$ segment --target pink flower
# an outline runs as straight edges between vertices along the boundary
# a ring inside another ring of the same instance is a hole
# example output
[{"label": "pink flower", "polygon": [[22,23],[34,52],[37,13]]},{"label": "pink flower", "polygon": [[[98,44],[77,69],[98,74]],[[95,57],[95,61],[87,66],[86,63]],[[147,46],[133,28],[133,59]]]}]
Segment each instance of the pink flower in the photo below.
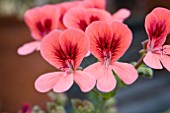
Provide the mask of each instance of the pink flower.
[{"label": "pink flower", "polygon": [[68,90],[72,85],[74,80],[78,85],[83,92],[87,92],[91,90],[95,85],[96,79],[95,81],[95,77],[92,76],[85,72],[78,70],[76,70],[79,66],[83,58],[84,58],[88,51],[89,43],[88,39],[85,35],[85,33],[80,30],[76,29],[68,29],[62,32],[56,30],[51,32],[51,33],[44,38],[41,44],[40,50],[41,54],[45,60],[49,62],[52,65],[61,70],[61,72],[52,72],[42,75],[36,80],[35,84],[35,88],[40,92],[46,92],[52,89],[56,92],[64,92]]},{"label": "pink flower", "polygon": [[58,28],[58,24],[60,15],[60,13],[59,9],[52,5],[46,5],[42,7],[37,7],[26,11],[24,17],[25,21],[31,32],[32,37],[36,40],[35,41],[24,44],[23,46],[18,49],[18,54],[22,55],[26,55],[31,53],[36,50],[39,50],[39,46],[41,41],[47,34],[53,30]]},{"label": "pink flower", "polygon": [[163,8],[155,8],[151,13],[146,16],[145,23],[146,32],[147,32],[149,38],[147,46],[147,51],[148,51],[146,55],[143,60],[145,64],[152,68],[157,69],[161,69],[163,68],[162,65],[169,71],[170,71],[170,65],[168,61],[170,61],[170,45],[164,45],[166,38],[170,31],[170,10]]},{"label": "pink flower", "polygon": [[123,22],[126,18],[130,16],[130,11],[126,9],[120,9],[119,11],[112,15],[108,12],[105,10],[93,8],[86,8],[77,7],[70,9],[65,15],[63,19],[64,25],[68,28],[74,28],[72,27],[82,29],[84,31],[85,31],[86,27],[92,23],[92,22],[97,21],[107,21],[105,22],[116,21]]},{"label": "pink flower", "polygon": [[90,24],[95,21],[109,21],[111,18],[110,12],[109,14],[107,11],[99,9],[91,8],[86,8],[88,9],[77,7],[70,9],[65,15],[63,19],[63,21],[66,27],[71,28],[78,28],[84,31],[85,31],[86,27]]},{"label": "pink flower", "polygon": [[107,22],[97,21],[99,22],[94,22],[90,25],[87,28],[85,32],[88,37],[89,37],[90,43],[90,52],[101,61],[91,65],[84,69],[85,72],[89,72],[90,74],[95,76],[97,80],[97,88],[101,91],[105,92],[109,92],[113,90],[115,88],[116,84],[116,80],[112,72],[112,70],[116,73],[121,80],[126,84],[131,84],[137,79],[138,75],[137,71],[135,69],[131,64],[125,63],[115,62],[123,55],[130,45],[132,40],[132,34],[128,27],[125,25],[121,23],[117,22],[105,23]]},{"label": "pink flower", "polygon": [[17,112],[20,113],[31,113],[31,107],[29,103],[23,103],[21,109]]}]

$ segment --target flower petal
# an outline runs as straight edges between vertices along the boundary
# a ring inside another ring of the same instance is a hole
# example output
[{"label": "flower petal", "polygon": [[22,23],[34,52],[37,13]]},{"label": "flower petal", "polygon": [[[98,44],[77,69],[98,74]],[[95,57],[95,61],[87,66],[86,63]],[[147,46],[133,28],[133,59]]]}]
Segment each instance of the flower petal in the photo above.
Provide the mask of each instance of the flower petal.
[{"label": "flower petal", "polygon": [[35,51],[35,50],[39,50],[40,42],[38,41],[32,41],[34,42],[30,42],[25,44],[18,49],[17,52],[19,55],[27,55]]},{"label": "flower petal", "polygon": [[120,9],[115,13],[112,15],[112,20],[120,22],[122,22],[130,16],[131,14],[130,10],[123,8],[121,9]]},{"label": "flower petal", "polygon": [[81,71],[76,71],[74,75],[74,79],[75,81],[83,92],[87,92],[93,89],[96,83],[96,81],[95,77],[91,75],[88,73]]},{"label": "flower petal", "polygon": [[64,76],[65,72],[50,72],[52,73],[48,73],[40,76],[35,82],[35,87],[37,91],[42,92],[46,92],[52,89],[53,88],[55,92],[62,92],[66,91],[72,86],[73,82],[73,76],[71,75],[65,75]]},{"label": "flower petal", "polygon": [[107,21],[111,19],[111,15],[107,12],[104,10],[97,9],[93,8],[86,9],[78,7],[77,7],[70,9],[65,15],[63,20],[66,27],[70,28],[74,28],[72,27],[82,29],[84,32],[86,28],[89,24],[90,24],[95,21]]},{"label": "flower petal", "polygon": [[58,93],[61,93],[66,91],[70,89],[70,88],[73,84],[73,74],[67,74],[65,71],[64,75],[62,72],[62,74],[57,76],[57,80],[55,86],[54,84],[53,91],[54,91]]},{"label": "flower petal", "polygon": [[88,52],[89,48],[89,41],[87,37],[86,37],[84,32],[78,29],[68,29],[64,31],[63,32],[60,37],[59,40],[59,42],[63,51],[64,51],[65,55],[67,55],[67,58],[69,58],[73,60],[74,60],[74,69],[76,70],[79,66],[81,62]]},{"label": "flower petal", "polygon": [[126,52],[130,45],[132,41],[132,33],[130,29],[129,30],[128,26],[122,23],[118,22],[113,22],[111,23],[112,33],[113,33],[112,36],[112,41],[114,41],[114,43],[112,45],[113,48],[112,53],[112,57],[111,62],[115,62],[117,60]]},{"label": "flower petal", "polygon": [[116,80],[112,72],[112,69],[109,67],[107,67],[103,65],[102,68],[99,69],[101,69],[99,75],[100,73],[100,76],[97,81],[97,89],[98,89],[103,92],[109,92],[113,90],[116,86]]},{"label": "flower petal", "polygon": [[112,39],[112,33],[111,28],[106,22],[98,21],[99,22],[94,22],[90,25],[87,27],[86,32],[85,32],[89,39],[90,43],[90,50],[93,55],[102,62],[104,62],[102,50],[102,47],[100,46],[104,45],[104,44],[109,46],[110,43]]},{"label": "flower petal", "polygon": [[163,54],[167,54],[170,55],[170,45],[164,45],[163,48]]},{"label": "flower petal", "polygon": [[125,84],[132,84],[135,80],[136,82],[137,77],[138,79],[138,74],[136,69],[135,69],[133,65],[126,63],[124,63],[116,62],[111,65],[111,66],[113,70],[118,76]]},{"label": "flower petal", "polygon": [[161,55],[159,54],[153,53],[149,51],[148,53],[147,51],[147,53],[143,60],[146,65],[154,69],[162,69],[163,68],[160,62],[160,59]]},{"label": "flower petal", "polygon": [[84,0],[90,2],[94,5],[93,6],[92,8],[105,9],[106,7],[106,0]]},{"label": "flower petal", "polygon": [[62,52],[61,45],[60,47],[59,41],[59,37],[61,33],[59,30],[55,30],[53,31],[43,39],[40,46],[40,50],[42,57],[52,65],[59,69],[64,66],[63,65],[62,63],[64,62],[61,62],[60,56],[63,55]]},{"label": "flower petal", "polygon": [[59,29],[66,29],[66,28],[63,22],[63,17],[68,10],[74,7],[79,6],[79,4],[82,2],[78,1],[73,1],[69,2],[65,2],[57,4],[56,3],[56,8],[57,6],[60,10],[60,14],[59,25]]},{"label": "flower petal", "polygon": [[44,30],[44,29],[48,28],[47,29],[48,32],[52,30],[57,28],[58,26],[59,19],[60,15],[60,13],[59,9],[55,7],[52,5],[46,5],[42,7],[37,7],[26,11],[24,15],[24,19],[30,30],[33,38],[35,38],[37,40],[41,40],[44,36],[45,35]]},{"label": "flower petal", "polygon": [[147,46],[149,50],[151,47],[151,49],[155,49],[161,47],[164,43],[166,39],[166,37],[170,31],[170,11],[168,9],[162,8],[155,8],[151,13],[146,16],[145,23],[145,28],[149,37],[149,41]]},{"label": "flower petal", "polygon": [[100,72],[101,73],[100,71],[102,71],[102,68],[103,66],[101,62],[96,62],[98,63],[95,63],[85,68],[83,71],[89,73],[97,79],[101,76]]},{"label": "flower petal", "polygon": [[166,55],[162,55],[160,59],[161,62],[164,67],[170,72],[170,65],[169,60],[170,62],[170,56]]}]

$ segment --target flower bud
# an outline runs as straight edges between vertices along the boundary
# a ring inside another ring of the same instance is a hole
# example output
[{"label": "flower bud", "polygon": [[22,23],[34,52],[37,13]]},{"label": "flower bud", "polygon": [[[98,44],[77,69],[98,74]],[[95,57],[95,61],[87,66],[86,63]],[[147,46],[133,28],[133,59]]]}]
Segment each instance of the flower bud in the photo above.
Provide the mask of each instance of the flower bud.
[{"label": "flower bud", "polygon": [[67,95],[63,93],[58,94],[53,92],[49,92],[48,95],[50,97],[52,101],[56,102],[57,105],[62,105],[63,107],[66,103],[68,99]]},{"label": "flower bud", "polygon": [[63,106],[58,106],[56,103],[52,102],[48,102],[47,104],[47,108],[49,113],[66,113],[66,112]]},{"label": "flower bud", "polygon": [[34,105],[36,106],[33,106],[32,111],[32,113],[45,113],[45,111],[43,111],[38,105]]},{"label": "flower bud", "polygon": [[94,112],[94,107],[92,103],[90,101],[86,100],[82,101],[79,99],[72,99],[71,101],[73,106],[77,113],[92,113],[93,110]]}]

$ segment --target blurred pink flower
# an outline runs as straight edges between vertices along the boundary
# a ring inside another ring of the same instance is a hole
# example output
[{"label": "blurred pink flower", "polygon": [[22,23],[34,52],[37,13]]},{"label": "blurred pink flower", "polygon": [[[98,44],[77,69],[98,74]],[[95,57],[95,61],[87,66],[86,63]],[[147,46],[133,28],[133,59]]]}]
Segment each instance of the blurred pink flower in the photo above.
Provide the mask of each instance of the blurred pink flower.
[{"label": "blurred pink flower", "polygon": [[125,63],[116,62],[126,51],[130,45],[132,40],[132,34],[129,28],[125,25],[123,23],[117,22],[106,23],[106,22],[99,21],[93,23],[87,27],[86,32],[85,32],[88,37],[90,41],[90,51],[100,62],[91,65],[84,69],[84,72],[89,72],[90,74],[95,76],[97,80],[97,88],[101,91],[105,92],[109,92],[113,90],[115,88],[116,84],[116,80],[114,76],[113,75],[112,70],[116,73],[121,80],[126,84],[131,84],[137,79],[138,75],[137,71],[136,70],[131,64]]},{"label": "blurred pink flower", "polygon": [[26,103],[23,103],[20,110],[19,109],[18,113],[33,113],[31,112],[31,108],[30,104]]},{"label": "blurred pink flower", "polygon": [[63,20],[64,24],[67,28],[74,28],[72,27],[82,29],[84,32],[86,28],[86,27],[92,23],[92,22],[97,21],[107,21],[105,22],[116,21],[123,22],[124,20],[130,16],[130,11],[127,9],[121,9],[114,14],[112,15],[108,12],[105,10],[93,8],[88,8],[77,7],[73,8],[68,11],[67,12],[64,16]]},{"label": "blurred pink flower", "polygon": [[155,8],[151,13],[146,16],[145,23],[145,28],[148,35],[149,41],[148,39],[147,50],[148,51],[145,57],[144,58],[144,63],[150,67],[156,69],[161,69],[163,68],[162,65],[169,71],[170,71],[170,63],[167,62],[170,61],[170,45],[164,45],[167,36],[170,32],[170,10],[163,8],[158,7],[160,8]]},{"label": "blurred pink flower", "polygon": [[95,21],[109,21],[111,18],[110,12],[109,14],[107,11],[99,9],[93,8],[87,8],[87,9],[79,7],[75,7],[75,8],[70,9],[65,15],[63,19],[63,21],[66,27],[71,28],[78,28],[84,31],[85,31],[86,27],[90,24]]},{"label": "blurred pink flower", "polygon": [[83,92],[87,92],[91,90],[95,85],[96,79],[95,81],[95,77],[92,76],[85,72],[78,70],[76,70],[87,53],[89,48],[89,43],[88,39],[85,35],[85,33],[78,29],[68,29],[62,32],[61,32],[57,30],[53,31],[43,39],[40,49],[41,54],[46,61],[47,61],[52,65],[61,70],[61,72],[53,72],[42,75],[36,80],[35,84],[35,88],[40,92],[46,92],[52,89],[56,92],[64,92],[68,90],[72,85],[74,80],[78,85]]},{"label": "blurred pink flower", "polygon": [[35,41],[27,43],[20,47],[17,52],[21,55],[26,55],[31,53],[36,50],[39,50],[39,46],[41,41],[47,34],[53,30],[58,28],[58,24],[60,15],[60,12],[58,8],[57,8],[53,5],[46,5],[42,7],[37,7],[26,11],[24,17],[25,21],[31,32],[32,37],[36,40]]}]

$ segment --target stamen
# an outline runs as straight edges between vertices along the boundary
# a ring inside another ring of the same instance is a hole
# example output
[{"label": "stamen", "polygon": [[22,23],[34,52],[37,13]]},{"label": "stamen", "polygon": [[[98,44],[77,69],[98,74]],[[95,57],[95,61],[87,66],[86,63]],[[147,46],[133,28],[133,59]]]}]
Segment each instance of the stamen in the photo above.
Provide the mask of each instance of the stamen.
[{"label": "stamen", "polygon": [[110,51],[109,52],[103,51],[104,63],[107,67],[110,65],[111,58],[111,54],[112,55]]}]

